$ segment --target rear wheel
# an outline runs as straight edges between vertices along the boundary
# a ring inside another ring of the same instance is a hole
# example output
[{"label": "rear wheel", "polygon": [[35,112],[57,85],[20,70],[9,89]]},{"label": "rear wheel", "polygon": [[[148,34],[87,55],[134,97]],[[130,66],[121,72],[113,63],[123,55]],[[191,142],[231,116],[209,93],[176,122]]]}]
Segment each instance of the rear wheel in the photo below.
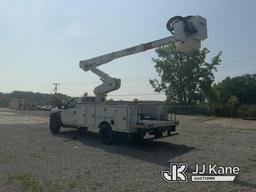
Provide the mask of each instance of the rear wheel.
[{"label": "rear wheel", "polygon": [[115,142],[116,141],[116,137],[117,137],[115,133],[114,131],[113,133],[111,126],[107,123],[102,123],[99,128],[100,128],[99,131],[99,139],[101,143],[106,144],[111,144]]},{"label": "rear wheel", "polygon": [[139,130],[141,129],[137,130],[138,131],[134,133],[130,133],[129,135],[132,142],[133,143],[140,143],[143,139],[146,134],[146,131],[144,130]]},{"label": "rear wheel", "polygon": [[52,134],[55,134],[59,133],[61,127],[61,123],[59,114],[57,113],[55,114],[51,114],[50,117],[50,130]]}]

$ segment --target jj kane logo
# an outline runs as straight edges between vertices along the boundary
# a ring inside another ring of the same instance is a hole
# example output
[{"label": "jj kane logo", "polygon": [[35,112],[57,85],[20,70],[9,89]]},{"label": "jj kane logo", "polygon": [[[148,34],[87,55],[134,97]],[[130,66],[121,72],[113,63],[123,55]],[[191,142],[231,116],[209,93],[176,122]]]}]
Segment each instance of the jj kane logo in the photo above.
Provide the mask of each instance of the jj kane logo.
[{"label": "jj kane logo", "polygon": [[165,181],[169,182],[174,181],[187,182],[187,177],[185,173],[185,170],[186,172],[188,166],[187,163],[179,163],[181,164],[175,163],[170,163],[169,171],[162,171],[162,176]]},{"label": "jj kane logo", "polygon": [[[216,164],[208,164],[210,165],[202,164],[203,165],[196,164],[195,167],[192,172],[191,181],[234,181],[235,177],[239,174],[239,167],[223,166],[219,166]],[[168,171],[162,171],[161,174],[163,179],[167,182],[185,182],[189,181],[187,176],[186,171],[188,168],[188,164],[186,163],[170,163]]]}]

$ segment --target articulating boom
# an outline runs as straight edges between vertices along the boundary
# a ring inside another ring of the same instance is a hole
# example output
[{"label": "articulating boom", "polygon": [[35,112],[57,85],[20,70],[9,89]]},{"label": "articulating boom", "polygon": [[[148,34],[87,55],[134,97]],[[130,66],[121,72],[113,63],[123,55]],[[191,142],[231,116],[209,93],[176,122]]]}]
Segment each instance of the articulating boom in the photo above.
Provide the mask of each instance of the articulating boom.
[{"label": "articulating boom", "polygon": [[185,52],[190,51],[194,49],[199,49],[201,46],[201,41],[207,38],[207,28],[206,19],[200,16],[189,16],[185,17],[177,16],[170,19],[167,23],[167,28],[173,35],[165,38],[131,47],[107,54],[89,59],[80,61],[79,66],[85,71],[91,71],[100,77],[103,83],[99,86],[94,89],[94,94],[95,92],[97,102],[101,102],[105,100],[106,94],[112,91],[119,89],[121,85],[121,81],[120,79],[109,77],[111,76],[96,68],[99,66],[118,58],[138,53],[161,46],[166,45],[174,42],[178,50]]}]

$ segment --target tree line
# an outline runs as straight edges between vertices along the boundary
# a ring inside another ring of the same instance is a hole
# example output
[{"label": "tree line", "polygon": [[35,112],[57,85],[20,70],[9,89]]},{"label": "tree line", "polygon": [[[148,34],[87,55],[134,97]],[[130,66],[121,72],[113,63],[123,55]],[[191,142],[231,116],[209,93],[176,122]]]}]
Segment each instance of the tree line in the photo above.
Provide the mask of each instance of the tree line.
[{"label": "tree line", "polygon": [[29,91],[14,91],[10,93],[1,93],[0,91],[0,107],[8,107],[10,100],[14,98],[17,99],[23,99],[28,102],[35,104],[36,106],[41,105],[48,105],[57,106],[62,104],[62,102],[67,100],[71,98],[70,97],[66,95],[58,93],[56,94],[52,94],[40,93],[36,92],[36,93]]},{"label": "tree line", "polygon": [[166,105],[168,111],[173,111],[175,106],[181,113],[187,110],[188,113],[193,114],[199,113],[204,114],[226,116],[244,116],[256,117],[256,74],[247,74],[231,78],[227,77],[220,82],[214,84],[214,74],[217,70],[217,66],[220,65],[222,52],[220,52],[214,56],[210,61],[206,61],[206,57],[209,51],[206,47],[200,50],[196,50],[190,53],[186,53],[177,51],[175,45],[166,45],[168,46],[163,46],[156,49],[157,58],[153,58],[154,66],[160,78],[155,79],[150,79],[150,83],[156,92],[163,92],[166,96]]}]

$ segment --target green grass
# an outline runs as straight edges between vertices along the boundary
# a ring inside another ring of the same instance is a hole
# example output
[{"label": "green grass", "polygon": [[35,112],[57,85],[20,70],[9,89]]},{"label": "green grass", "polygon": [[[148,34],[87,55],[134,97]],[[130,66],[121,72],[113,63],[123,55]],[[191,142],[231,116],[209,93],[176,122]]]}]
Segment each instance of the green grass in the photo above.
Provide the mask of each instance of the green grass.
[{"label": "green grass", "polygon": [[[247,162],[241,166],[241,171],[244,172],[242,171],[247,172],[256,172],[256,151],[254,154],[249,157]],[[255,149],[255,147],[250,147],[253,149]]]},{"label": "green grass", "polygon": [[206,122],[207,121],[213,121],[211,120],[222,119],[220,117],[212,116],[208,117],[206,119],[202,119],[202,121]]},{"label": "green grass", "polygon": [[44,183],[28,174],[19,171],[13,174],[8,177],[8,183],[13,182],[19,183],[24,187],[26,191],[35,192],[40,192],[44,191],[51,192],[61,192],[61,188],[59,184],[51,181],[48,181],[44,182]]},{"label": "green grass", "polygon": [[256,170],[256,163],[254,163],[248,162],[248,163],[241,166],[241,172],[240,170],[241,173],[246,172],[244,173],[255,172]]},{"label": "green grass", "polygon": [[45,188],[48,189],[44,191],[53,192],[60,192],[61,191],[61,187],[58,183],[51,181],[47,181],[45,185]]},{"label": "green grass", "polygon": [[27,174],[20,171],[8,177],[8,178],[9,181],[13,181],[21,183],[22,187],[23,185],[25,189],[33,192],[39,192],[43,191],[42,184],[38,180]]},{"label": "green grass", "polygon": [[250,128],[240,128],[241,131],[256,131],[256,129]]},{"label": "green grass", "polygon": [[130,192],[134,191],[131,189],[131,185],[130,185],[126,183],[124,184],[119,185],[117,190],[115,191],[118,192]]},{"label": "green grass", "polygon": [[45,181],[44,182],[28,174],[21,171],[18,171],[13,174],[11,174],[8,178],[7,176],[7,180],[6,184],[9,185],[15,184],[13,183],[19,184],[24,188],[26,192],[61,192],[65,189],[68,191],[73,191],[71,190],[75,189],[77,184],[75,180],[69,180],[63,184],[60,184],[54,181],[49,179]]},{"label": "green grass", "polygon": [[12,155],[5,155],[0,153],[0,162],[1,164],[5,164],[9,163],[10,160],[14,158],[13,157]]},{"label": "green grass", "polygon": [[8,163],[10,159],[7,157],[0,157],[0,164],[7,164]]},{"label": "green grass", "polygon": [[70,180],[72,181],[68,182],[68,186],[70,190],[74,189],[76,186],[76,181],[74,180]]}]

